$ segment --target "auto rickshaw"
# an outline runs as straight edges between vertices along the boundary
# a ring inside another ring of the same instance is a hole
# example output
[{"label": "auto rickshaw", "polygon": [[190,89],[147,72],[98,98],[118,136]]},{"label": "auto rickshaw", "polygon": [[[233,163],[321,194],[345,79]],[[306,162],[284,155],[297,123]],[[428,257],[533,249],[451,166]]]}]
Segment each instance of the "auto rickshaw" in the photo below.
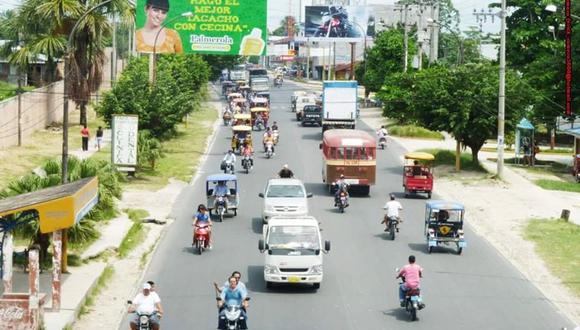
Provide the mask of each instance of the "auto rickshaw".
[{"label": "auto rickshaw", "polygon": [[234,115],[234,117],[233,126],[244,125],[250,126],[251,124],[251,116],[250,114],[242,113],[238,113]]},{"label": "auto rickshaw", "polygon": [[[236,216],[238,207],[239,206],[238,185],[237,176],[230,174],[215,174],[213,175],[209,175],[206,179],[206,189],[207,207],[211,215],[212,211],[217,216],[219,221],[223,221],[224,215],[232,211],[234,216]],[[225,196],[216,196],[214,193],[216,187],[220,182],[224,182],[228,189],[228,194]]]},{"label": "auto rickshaw", "polygon": [[[241,97],[240,98],[236,98],[231,101],[230,104],[234,113],[238,112],[244,113],[247,109],[247,101],[245,98]],[[239,107],[239,111],[238,110]]]},{"label": "auto rickshaw", "polygon": [[431,198],[433,187],[433,171],[429,163],[434,160],[435,157],[431,154],[423,152],[413,152],[405,154],[405,162],[403,174],[403,184],[405,196],[406,198],[411,194],[422,192],[427,194],[427,198]]},{"label": "auto rickshaw", "polygon": [[237,92],[234,92],[227,94],[227,98],[228,104],[230,103],[235,99],[244,97],[243,96],[243,95]]},{"label": "auto rickshaw", "polygon": [[245,97],[248,98],[249,95],[251,91],[251,87],[250,86],[244,85],[245,86],[240,86],[238,89],[241,94]]},{"label": "auto rickshaw", "polygon": [[[251,122],[252,128],[259,131],[263,129],[268,126],[269,113],[269,109],[268,108],[260,107],[255,107],[250,109],[251,115]],[[257,125],[256,120],[260,115],[262,118],[263,123],[263,127],[259,127],[259,125]]]},{"label": "auto rickshaw", "polygon": [[269,101],[267,98],[261,97],[255,97],[250,100],[250,108],[258,107],[269,108]]},{"label": "auto rickshaw", "polygon": [[447,245],[451,244],[455,244],[457,248],[457,254],[461,254],[464,247],[466,247],[466,242],[464,237],[463,224],[464,220],[465,208],[463,204],[456,202],[443,201],[439,200],[426,202],[425,225],[425,232],[427,243],[428,252],[431,253],[434,247],[443,244]]},{"label": "auto rickshaw", "polygon": [[255,93],[255,97],[260,97],[265,98],[269,100],[270,100],[270,92],[268,91],[260,91]]},{"label": "auto rickshaw", "polygon": [[243,125],[237,125],[232,127],[233,134],[231,144],[231,149],[235,152],[239,154],[241,150],[241,147],[246,141],[252,144],[252,138],[251,134],[252,128],[251,126]]}]

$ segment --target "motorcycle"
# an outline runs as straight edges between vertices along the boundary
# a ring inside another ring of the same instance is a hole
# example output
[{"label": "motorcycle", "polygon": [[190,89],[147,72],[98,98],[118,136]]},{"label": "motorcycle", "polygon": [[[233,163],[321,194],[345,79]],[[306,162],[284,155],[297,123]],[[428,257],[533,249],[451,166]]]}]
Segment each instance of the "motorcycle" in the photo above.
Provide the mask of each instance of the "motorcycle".
[{"label": "motorcycle", "polygon": [[344,213],[345,208],[348,207],[348,194],[345,192],[347,191],[341,191],[338,195],[337,201],[337,205],[341,213]]},{"label": "motorcycle", "polygon": [[379,145],[384,151],[387,142],[386,137],[381,137],[379,140]]},{"label": "motorcycle", "polygon": [[[243,307],[240,305],[229,305],[225,304],[223,308],[225,309],[224,315],[220,316],[225,322],[225,329],[230,330],[240,330],[245,318],[242,314]],[[246,298],[246,300],[250,300],[250,298]]]},{"label": "motorcycle", "polygon": [[233,165],[234,164],[230,161],[226,161],[223,165],[222,167],[224,171],[225,174],[234,174]]},{"label": "motorcycle", "polygon": [[200,256],[203,252],[203,250],[209,248],[209,243],[210,239],[209,235],[209,225],[196,225],[194,231],[194,242],[193,244],[195,248],[198,252]]},{"label": "motorcycle", "polygon": [[[137,314],[138,318],[138,329],[141,330],[148,330],[152,329],[152,327],[150,323],[150,317],[157,313],[155,312],[151,314],[135,312],[133,313]],[[132,301],[128,299],[127,303],[128,305],[132,305]]]},{"label": "motorcycle", "polygon": [[249,174],[249,172],[252,166],[252,161],[250,156],[247,155],[242,158],[242,167],[246,170],[246,174]]},{"label": "motorcycle", "polygon": [[[405,298],[404,305],[405,311],[409,313],[411,321],[417,321],[417,312],[425,307],[422,301],[422,297],[420,295],[420,288],[416,288],[414,289],[407,289],[405,292]],[[405,282],[405,278],[403,276],[399,285],[401,285]],[[397,273],[400,269],[396,269]]]},{"label": "motorcycle", "polygon": [[323,18],[323,23],[320,25],[315,33],[315,37],[345,37],[349,36],[349,32],[352,28],[350,22],[348,22],[348,15],[344,9],[339,9],[334,12],[322,12]]},{"label": "motorcycle", "polygon": [[269,142],[266,142],[266,156],[269,160],[273,155],[273,143],[271,141],[267,141]]},{"label": "motorcycle", "polygon": [[277,145],[279,137],[279,135],[278,130],[274,130],[273,129],[272,134],[274,145]]},{"label": "motorcycle", "polygon": [[231,116],[230,112],[224,112],[223,117],[223,122],[224,126],[229,126],[231,122]]},{"label": "motorcycle", "polygon": [[282,84],[282,80],[277,78],[274,81],[274,86],[280,88]]},{"label": "motorcycle", "polygon": [[217,215],[220,222],[224,222],[223,221],[224,216],[227,211],[226,206],[226,197],[222,196],[217,196],[216,199],[216,215]]},{"label": "motorcycle", "polygon": [[256,131],[261,131],[265,129],[265,127],[263,121],[256,121],[253,128]]},{"label": "motorcycle", "polygon": [[399,226],[398,228],[399,220],[397,217],[386,217],[386,222],[387,232],[389,235],[391,240],[395,240],[395,232],[399,232]]}]

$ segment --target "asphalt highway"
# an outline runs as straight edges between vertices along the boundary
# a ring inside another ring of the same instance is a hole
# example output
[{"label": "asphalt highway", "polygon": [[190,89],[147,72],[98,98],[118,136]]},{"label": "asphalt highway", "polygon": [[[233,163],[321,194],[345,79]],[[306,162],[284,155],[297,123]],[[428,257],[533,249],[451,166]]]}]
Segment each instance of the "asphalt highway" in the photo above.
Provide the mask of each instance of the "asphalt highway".
[{"label": "asphalt highway", "polygon": [[[162,239],[146,272],[146,278],[156,281],[165,311],[161,327],[165,329],[216,329],[217,313],[213,282],[223,283],[232,271],[239,270],[251,296],[248,324],[250,329],[270,330],[323,329],[558,329],[572,325],[552,304],[482,237],[477,236],[469,226],[469,209],[466,214],[467,224],[465,233],[468,244],[461,255],[456,255],[454,247],[437,249],[431,254],[427,254],[424,232],[425,197],[404,199],[402,192],[402,147],[390,142],[386,150],[377,150],[377,185],[373,186],[369,197],[352,197],[344,214],[338,213],[321,179],[321,159],[319,145],[322,136],[320,127],[300,127],[290,109],[290,96],[293,90],[304,89],[286,81],[281,88],[272,88],[272,109],[270,123],[275,119],[280,127],[280,139],[274,158],[266,159],[260,147],[261,133],[254,132],[255,165],[250,174],[242,173],[239,159],[236,168],[239,181],[240,208],[237,216],[226,218],[223,223],[214,222],[213,234],[214,248],[200,256],[193,252],[191,217],[197,205],[205,202],[205,176],[219,172],[219,164],[230,144],[231,128],[221,126],[196,183],[183,191],[174,206],[173,215],[176,219]],[[279,286],[267,291],[263,277],[264,256],[256,249],[262,232],[261,211],[263,200],[257,196],[263,189],[268,178],[274,177],[283,164],[287,164],[315,196],[309,200],[311,214],[321,222],[323,240],[331,240],[331,252],[324,256],[324,279],[320,289],[316,291],[307,286]],[[410,253],[416,255],[417,261],[424,269],[422,292],[426,308],[420,311],[416,322],[411,322],[406,312],[398,306],[397,287],[395,268],[404,265]],[[380,223],[383,212],[382,207],[391,191],[396,193],[404,208],[402,214],[404,221],[395,242],[387,238]],[[371,130],[359,121],[356,128]],[[129,328],[126,319],[121,329]]]}]

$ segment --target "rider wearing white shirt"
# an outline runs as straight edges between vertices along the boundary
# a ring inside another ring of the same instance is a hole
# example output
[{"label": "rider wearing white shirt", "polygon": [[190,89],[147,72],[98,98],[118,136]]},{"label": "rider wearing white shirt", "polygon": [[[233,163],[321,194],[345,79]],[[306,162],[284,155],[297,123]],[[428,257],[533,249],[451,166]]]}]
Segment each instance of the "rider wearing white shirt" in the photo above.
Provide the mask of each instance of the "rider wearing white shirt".
[{"label": "rider wearing white shirt", "polygon": [[384,125],[378,130],[377,129],[377,133],[376,133],[379,138],[379,140],[386,137],[388,134],[388,132]]},{"label": "rider wearing white shirt", "polygon": [[129,308],[129,313],[136,313],[130,323],[130,328],[136,330],[138,327],[139,318],[138,314],[145,314],[149,315],[149,319],[153,330],[159,330],[159,320],[163,314],[163,309],[161,305],[161,301],[157,293],[151,291],[151,285],[148,283],[144,283],[142,293],[137,294],[135,298],[133,299],[132,304]]},{"label": "rider wearing white shirt", "polygon": [[390,200],[384,205],[383,209],[387,210],[386,211],[386,215],[381,223],[385,223],[385,224],[387,228],[384,230],[388,230],[388,222],[388,218],[394,217],[395,218],[400,222],[402,221],[399,215],[399,211],[403,209],[402,205],[397,201],[396,202],[395,197],[392,193],[390,196]]}]

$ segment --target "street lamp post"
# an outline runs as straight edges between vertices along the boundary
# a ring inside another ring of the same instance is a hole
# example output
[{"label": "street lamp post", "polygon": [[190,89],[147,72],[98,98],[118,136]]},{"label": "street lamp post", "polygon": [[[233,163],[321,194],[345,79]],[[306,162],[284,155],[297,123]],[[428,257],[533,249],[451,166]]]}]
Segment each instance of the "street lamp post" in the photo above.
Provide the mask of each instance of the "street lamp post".
[{"label": "street lamp post", "polygon": [[151,84],[154,84],[156,80],[156,47],[158,38],[160,33],[167,25],[180,18],[185,17],[189,17],[193,16],[193,12],[189,11],[176,16],[169,20],[163,23],[160,28],[157,32],[155,36],[153,48],[153,53],[151,54],[149,67],[150,69],[149,75]]},{"label": "street lamp post", "polygon": [[500,45],[499,72],[498,122],[497,151],[498,151],[497,168],[497,177],[501,179],[503,177],[504,157],[504,137],[505,115],[505,83],[506,61],[506,0],[501,0],[501,10],[499,14],[501,21],[501,27],[500,32],[501,36]]},{"label": "street lamp post", "polygon": [[[362,27],[359,23],[353,21],[352,23],[356,25],[361,31],[363,34],[363,53],[364,71],[366,75],[366,67],[367,63],[366,60],[367,40],[367,31],[364,29]],[[353,77],[355,77],[354,70],[354,59],[351,58],[351,73]],[[352,47],[353,47],[351,51],[352,56],[355,54],[354,49],[354,43],[351,43]]]}]

